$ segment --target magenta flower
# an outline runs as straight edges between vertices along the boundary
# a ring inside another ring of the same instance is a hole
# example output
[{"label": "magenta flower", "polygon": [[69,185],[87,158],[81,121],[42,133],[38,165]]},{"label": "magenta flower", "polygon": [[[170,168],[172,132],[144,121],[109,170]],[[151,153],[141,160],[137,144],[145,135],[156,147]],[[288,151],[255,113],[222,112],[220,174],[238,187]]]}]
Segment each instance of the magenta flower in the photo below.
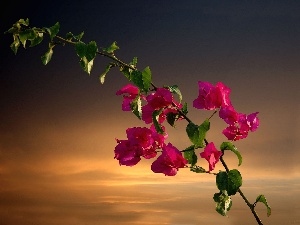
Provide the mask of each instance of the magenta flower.
[{"label": "magenta flower", "polygon": [[228,127],[224,129],[222,133],[228,138],[228,140],[236,141],[247,137],[250,130],[252,132],[256,131],[259,125],[259,120],[257,116],[258,112],[254,112],[256,113],[252,113],[247,116],[246,114],[237,113],[238,117],[236,121],[232,123],[228,123],[229,125]]},{"label": "magenta flower", "polygon": [[116,92],[116,95],[122,95],[123,93],[123,97],[122,110],[125,111],[131,111],[131,106],[130,106],[132,101],[136,98],[139,93],[139,88],[131,84],[128,84]]},{"label": "magenta flower", "polygon": [[246,138],[248,135],[249,130],[249,126],[247,124],[243,123],[237,123],[239,124],[230,125],[226,128],[224,129],[222,133],[226,136],[228,140],[236,141],[242,139]]},{"label": "magenta flower", "polygon": [[193,102],[193,106],[198,109],[200,109],[213,110],[221,107],[225,107],[231,105],[230,99],[229,97],[230,93],[230,89],[222,83],[218,82],[215,87],[211,84],[212,83],[199,81],[198,84],[199,89],[198,96]]},{"label": "magenta flower", "polygon": [[173,96],[169,89],[163,88],[157,88],[157,90],[153,93],[149,94],[146,98],[146,99],[148,103],[154,110],[163,108],[167,107],[172,104],[173,100]]},{"label": "magenta flower", "polygon": [[166,115],[169,113],[178,113],[176,109],[177,107],[178,109],[182,108],[182,104],[175,102],[172,94],[169,89],[163,88],[157,88],[157,90],[153,93],[149,94],[146,98],[147,104],[143,106],[142,107],[142,120],[147,124],[149,124],[153,122],[153,112],[156,110],[161,110],[162,108],[162,111],[159,116],[158,122],[161,124],[166,120]]},{"label": "magenta flower", "polygon": [[214,169],[216,164],[219,160],[222,155],[222,152],[217,150],[213,142],[211,142],[205,146],[203,153],[202,151],[200,154],[200,156],[208,161],[209,165],[209,171],[215,170]]},{"label": "magenta flower", "polygon": [[128,140],[117,140],[117,145],[115,148],[115,159],[119,160],[120,165],[132,166],[137,164],[141,160],[141,156],[147,159],[154,158],[157,154],[156,150],[163,147],[165,145],[164,142],[168,135],[166,133],[163,135],[156,132],[155,128],[137,127],[133,127],[126,130]]},{"label": "magenta flower", "polygon": [[131,144],[135,145],[139,145],[143,148],[147,148],[151,147],[154,141],[152,137],[153,132],[149,129],[145,127],[135,127],[131,128],[128,128],[126,131],[128,140],[129,140]]},{"label": "magenta flower", "polygon": [[183,168],[188,162],[182,155],[180,151],[170,143],[167,144],[169,145],[164,146],[162,150],[163,150],[161,155],[152,163],[151,168],[154,173],[162,173],[166,175],[167,176],[172,176],[176,175],[179,168]]},{"label": "magenta flower", "polygon": [[133,145],[127,140],[117,140],[118,144],[115,148],[114,153],[115,151],[115,156],[114,158],[118,160],[120,165],[133,166],[137,164],[141,159],[142,152],[142,148],[139,148],[141,147],[137,145]]}]

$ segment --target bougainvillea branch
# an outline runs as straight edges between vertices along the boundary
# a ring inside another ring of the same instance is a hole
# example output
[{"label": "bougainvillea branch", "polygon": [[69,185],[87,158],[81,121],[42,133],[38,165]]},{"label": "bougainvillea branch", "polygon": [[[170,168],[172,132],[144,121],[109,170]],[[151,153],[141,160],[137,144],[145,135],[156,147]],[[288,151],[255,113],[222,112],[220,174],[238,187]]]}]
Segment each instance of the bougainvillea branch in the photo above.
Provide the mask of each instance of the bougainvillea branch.
[{"label": "bougainvillea branch", "polygon": [[[199,125],[195,123],[187,116],[188,112],[187,103],[182,103],[182,95],[177,85],[159,87],[152,83],[152,72],[148,66],[142,70],[137,69],[137,57],[133,58],[131,62],[126,63],[115,56],[115,51],[119,49],[116,42],[107,47],[98,48],[96,41],[83,42],[83,32],[78,35],[74,35],[70,32],[63,37],[58,35],[60,27],[59,22],[51,27],[38,28],[29,26],[29,19],[21,19],[5,32],[13,36],[13,43],[9,46],[16,55],[20,46],[27,47],[30,41],[29,47],[36,46],[44,40],[44,36],[49,35],[49,41],[48,50],[41,58],[44,65],[49,63],[53,55],[53,51],[56,46],[69,44],[75,46],[75,51],[79,58],[79,63],[82,69],[90,75],[93,67],[95,57],[99,55],[111,60],[99,76],[99,80],[102,85],[109,71],[116,66],[130,83],[118,90],[115,94],[123,97],[122,110],[131,112],[139,119],[145,123],[146,127],[132,127],[126,129],[127,139],[116,139],[116,146],[114,150],[115,158],[121,166],[134,166],[143,159],[154,159],[150,169],[155,173],[161,173],[167,176],[175,176],[180,169],[187,168],[192,172],[211,174],[215,175],[218,192],[213,195],[213,199],[216,205],[216,211],[225,217],[232,206],[231,196],[239,193],[251,211],[258,225],[264,225],[255,210],[255,206],[259,201],[267,207],[267,216],[271,216],[271,209],[264,195],[260,194],[252,205],[241,190],[242,182],[242,177],[238,169],[229,169],[224,159],[225,152],[228,150],[234,153],[238,159],[238,166],[242,165],[242,156],[235,146],[235,142],[248,137],[249,132],[255,132],[259,126],[258,111],[248,115],[236,111],[230,100],[231,89],[221,82],[214,85],[207,81],[198,81],[199,92],[193,103],[194,109],[212,111],[212,115]],[[167,141],[168,135],[165,123],[173,127],[182,120],[187,120],[186,133],[190,141],[191,145],[182,150]],[[206,135],[210,128],[210,119],[217,114],[228,126],[221,132],[227,140],[222,143],[218,149],[213,142],[207,140]],[[199,156],[208,162],[208,170],[197,164]],[[220,162],[223,166],[225,171],[213,172],[215,167]],[[197,149],[204,149],[200,153],[196,154]]]}]

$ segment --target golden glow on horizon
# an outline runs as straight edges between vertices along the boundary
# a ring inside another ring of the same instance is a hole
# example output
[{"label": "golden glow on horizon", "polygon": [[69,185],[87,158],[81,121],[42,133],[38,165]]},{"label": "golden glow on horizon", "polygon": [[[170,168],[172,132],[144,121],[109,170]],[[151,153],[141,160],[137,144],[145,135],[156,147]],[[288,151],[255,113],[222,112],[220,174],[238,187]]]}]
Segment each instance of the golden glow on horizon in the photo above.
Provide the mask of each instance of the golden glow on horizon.
[{"label": "golden glow on horizon", "polygon": [[[115,225],[115,217],[121,215],[129,220],[128,225],[149,224],[153,225],[185,223],[188,215],[191,224],[201,221],[210,220],[213,225],[218,224],[231,225],[233,220],[248,212],[240,198],[234,196],[234,208],[230,213],[231,220],[225,220],[214,213],[214,203],[211,196],[217,191],[214,175],[192,173],[187,169],[181,169],[175,177],[167,177],[162,174],[156,174],[152,172],[150,167],[153,160],[142,159],[138,165],[132,167],[120,166],[118,162],[114,157],[113,151],[116,144],[114,137],[125,138],[125,130],[128,124],[104,124],[91,117],[89,121],[82,122],[79,127],[74,125],[69,126],[47,127],[39,128],[39,132],[34,132],[34,138],[30,136],[38,125],[32,127],[20,140],[27,139],[26,145],[15,146],[12,142],[5,146],[13,146],[8,150],[2,148],[6,145],[0,146],[0,152],[7,152],[20,157],[10,158],[2,163],[1,172],[2,179],[5,179],[6,187],[2,187],[3,191],[9,192],[13,191],[22,193],[23,199],[32,199],[37,202],[35,206],[28,207],[25,203],[18,203],[27,210],[38,212],[49,209],[55,211],[59,215],[61,210],[65,210],[59,205],[65,202],[67,208],[74,209],[78,216],[86,217],[85,212],[87,206],[92,217],[101,213],[102,223],[109,225]],[[299,173],[288,173],[279,167],[269,168],[269,164],[264,163],[263,156],[267,159],[270,151],[262,152],[259,156],[253,154],[251,147],[256,145],[263,146],[266,139],[255,134],[237,144],[244,159],[241,168],[237,166],[238,160],[232,152],[225,153],[226,161],[230,168],[237,168],[241,171],[244,181],[242,190],[253,199],[263,191],[267,196],[271,206],[278,210],[288,203],[279,203],[274,200],[286,189],[286,184],[290,185],[289,191],[284,194],[286,202],[291,201],[290,192],[299,193]],[[182,143],[181,133],[174,130],[168,141],[184,146],[189,143]],[[277,213],[271,218],[264,218],[265,221],[276,221],[282,219]],[[199,162],[204,168],[208,167],[207,161],[199,158]],[[265,208],[261,207],[259,211],[262,217],[265,213]],[[213,128],[211,136],[220,135]],[[214,172],[224,168],[219,163]],[[16,201],[14,196],[10,196],[10,201]],[[272,142],[272,137],[268,137],[268,141]],[[297,163],[294,168],[300,167]],[[149,213],[155,215],[154,219]],[[297,179],[293,184],[292,179]]]}]

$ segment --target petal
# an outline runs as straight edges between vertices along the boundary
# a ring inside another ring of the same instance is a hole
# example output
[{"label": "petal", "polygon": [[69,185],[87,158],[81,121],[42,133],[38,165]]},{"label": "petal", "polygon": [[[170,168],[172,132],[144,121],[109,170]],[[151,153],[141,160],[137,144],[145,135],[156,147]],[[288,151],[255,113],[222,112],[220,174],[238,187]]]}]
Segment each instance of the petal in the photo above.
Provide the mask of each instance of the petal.
[{"label": "petal", "polygon": [[142,120],[147,124],[148,124],[152,123],[152,115],[155,109],[154,109],[148,104],[143,106],[142,107]]},{"label": "petal", "polygon": [[250,129],[252,132],[256,131],[259,126],[259,122],[260,122],[258,117],[257,116],[258,112],[254,112],[256,113],[252,113],[247,116],[248,126],[249,124]]},{"label": "petal", "polygon": [[126,85],[116,92],[116,95],[127,94],[125,93],[132,95],[138,95],[139,91],[139,88],[131,84],[128,84]]},{"label": "petal", "polygon": [[239,118],[239,114],[237,113],[233,107],[234,106],[228,106],[226,107],[222,107],[219,112],[219,117],[223,119],[227,124],[233,124],[237,122]]}]

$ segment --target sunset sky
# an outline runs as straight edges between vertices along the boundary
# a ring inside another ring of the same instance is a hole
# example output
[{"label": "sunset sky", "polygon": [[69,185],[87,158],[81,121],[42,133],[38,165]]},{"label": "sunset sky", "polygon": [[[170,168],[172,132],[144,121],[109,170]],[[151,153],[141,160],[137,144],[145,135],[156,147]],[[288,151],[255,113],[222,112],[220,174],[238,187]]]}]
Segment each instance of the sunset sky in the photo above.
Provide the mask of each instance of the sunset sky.
[{"label": "sunset sky", "polygon": [[[257,224],[249,209],[238,193],[233,198],[233,205],[226,218],[215,212],[213,196],[217,191],[214,175],[193,173],[182,168],[174,178],[153,173],[150,167],[153,160],[142,159],[140,163],[133,167],[120,166],[114,158],[115,139],[125,139],[127,127],[147,126],[132,114],[121,110],[122,98],[114,93],[129,81],[115,68],[107,76],[104,84],[99,83],[98,78],[109,61],[101,56],[97,57],[90,77],[81,68],[73,46],[56,46],[50,64],[44,66],[39,58],[47,51],[47,42],[33,48],[20,48],[16,56],[9,47],[13,40],[11,36],[2,34],[21,18],[29,18],[31,27],[50,27],[58,21],[61,26],[59,35],[63,36],[69,31],[75,34],[85,32],[83,42],[96,41],[99,46],[106,47],[116,40],[120,48],[115,55],[124,61],[129,63],[133,57],[138,57],[138,69],[150,66],[155,86],[178,85],[189,108],[189,117],[198,125],[212,113],[192,108],[192,102],[198,95],[197,81],[222,82],[231,88],[231,100],[237,111],[245,113],[259,112],[260,127],[246,138],[234,143],[244,158],[240,168],[235,155],[229,152],[224,157],[230,169],[239,169],[243,178],[242,190],[251,203],[260,194],[265,194],[273,214],[268,218],[265,206],[259,203],[256,209],[265,225],[300,225],[300,166],[299,162],[300,152],[300,1],[293,0],[255,1],[113,1],[61,1],[53,0],[39,3],[10,3],[1,7],[0,92],[0,225],[201,225],[253,225]],[[169,136],[167,141],[182,150],[190,145],[185,130],[187,121],[180,121],[175,129],[165,124]],[[215,115],[211,121],[211,129],[206,138],[219,146],[227,138],[220,133],[227,125]],[[208,169],[208,163],[199,157],[198,164]],[[214,172],[225,169],[219,163]]]}]

